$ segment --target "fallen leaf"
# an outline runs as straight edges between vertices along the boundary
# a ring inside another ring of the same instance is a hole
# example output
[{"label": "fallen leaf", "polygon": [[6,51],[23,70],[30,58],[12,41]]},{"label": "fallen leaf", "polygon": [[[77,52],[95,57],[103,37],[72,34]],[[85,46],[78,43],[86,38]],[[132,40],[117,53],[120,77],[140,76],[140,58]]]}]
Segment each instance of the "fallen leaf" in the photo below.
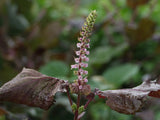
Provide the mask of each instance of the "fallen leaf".
[{"label": "fallen leaf", "polygon": [[65,90],[66,89],[62,88],[65,82],[65,81],[55,78],[47,76],[36,71],[32,69],[28,69],[24,68],[21,73],[20,73],[14,78],[10,81],[3,85],[0,89],[0,101],[7,101],[16,103],[21,104],[23,104],[34,107],[39,107],[46,110],[55,102],[54,97],[54,95],[58,92],[64,92]]}]

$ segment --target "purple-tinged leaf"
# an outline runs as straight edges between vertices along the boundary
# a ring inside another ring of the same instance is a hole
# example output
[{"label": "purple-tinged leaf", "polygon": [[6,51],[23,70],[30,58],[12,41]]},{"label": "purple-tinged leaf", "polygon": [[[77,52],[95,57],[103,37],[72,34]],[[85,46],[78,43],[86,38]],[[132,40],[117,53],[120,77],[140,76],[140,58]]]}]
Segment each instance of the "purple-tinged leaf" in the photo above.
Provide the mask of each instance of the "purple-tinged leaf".
[{"label": "purple-tinged leaf", "polygon": [[55,102],[54,97],[54,95],[58,92],[63,92],[66,90],[62,87],[65,83],[65,81],[57,79],[57,78],[50,77],[40,73],[32,69],[28,69],[24,68],[21,73],[20,73],[14,78],[10,81],[3,85],[0,89],[0,101],[7,101],[16,103],[21,104],[23,104],[34,107],[39,107],[46,110]]},{"label": "purple-tinged leaf", "polygon": [[118,112],[126,114],[133,114],[137,112],[141,111],[141,110],[145,104],[148,97],[148,96],[160,98],[160,84],[159,84],[155,81],[148,81],[144,82],[140,85],[136,87],[129,89],[110,90],[96,92],[98,93],[98,96],[107,98],[106,103],[110,108]]}]

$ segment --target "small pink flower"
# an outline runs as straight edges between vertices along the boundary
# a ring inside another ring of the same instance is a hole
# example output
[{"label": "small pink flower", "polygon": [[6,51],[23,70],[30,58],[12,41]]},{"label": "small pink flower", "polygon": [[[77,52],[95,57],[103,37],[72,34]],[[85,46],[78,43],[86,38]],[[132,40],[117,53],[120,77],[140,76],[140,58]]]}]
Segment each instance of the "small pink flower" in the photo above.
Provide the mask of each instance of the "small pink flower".
[{"label": "small pink flower", "polygon": [[86,78],[84,78],[84,82],[87,83],[88,81],[88,79]]},{"label": "small pink flower", "polygon": [[82,85],[80,85],[79,87],[80,91],[82,89]]},{"label": "small pink flower", "polygon": [[88,64],[86,63],[81,63],[81,65],[80,63],[81,67],[88,67]]},{"label": "small pink flower", "polygon": [[83,73],[85,75],[89,74],[88,73],[88,71],[84,70]]},{"label": "small pink flower", "polygon": [[81,41],[83,40],[82,37],[79,37],[78,40]]},{"label": "small pink flower", "polygon": [[85,58],[85,54],[81,54],[82,59],[84,56]]},{"label": "small pink flower", "polygon": [[89,55],[89,51],[86,51],[86,55]]},{"label": "small pink flower", "polygon": [[90,48],[90,44],[89,43],[85,45],[86,48]]},{"label": "small pink flower", "polygon": [[80,55],[80,51],[76,51],[76,55],[79,56]]},{"label": "small pink flower", "polygon": [[81,69],[79,69],[79,73],[82,75],[87,75],[88,73],[88,71]]},{"label": "small pink flower", "polygon": [[77,64],[73,64],[75,65],[71,65],[71,69],[78,68],[80,66]]},{"label": "small pink flower", "polygon": [[82,35],[84,35],[84,32],[81,32]]},{"label": "small pink flower", "polygon": [[83,69],[79,69],[79,72],[82,76],[84,72],[84,70]]},{"label": "small pink flower", "polygon": [[85,56],[83,58],[82,56],[82,60],[85,62],[88,62],[89,60],[89,58]]},{"label": "small pink flower", "polygon": [[85,48],[80,49],[85,52],[88,50]]},{"label": "small pink flower", "polygon": [[82,80],[82,76],[81,75],[77,77],[79,78],[77,79]]},{"label": "small pink flower", "polygon": [[87,43],[90,43],[90,39],[87,39]]},{"label": "small pink flower", "polygon": [[88,56],[87,58],[86,56],[85,61],[88,62],[89,60]]},{"label": "small pink flower", "polygon": [[79,48],[84,44],[81,43],[77,43],[77,47]]},{"label": "small pink flower", "polygon": [[75,62],[78,63],[79,63],[79,58],[75,58]]}]

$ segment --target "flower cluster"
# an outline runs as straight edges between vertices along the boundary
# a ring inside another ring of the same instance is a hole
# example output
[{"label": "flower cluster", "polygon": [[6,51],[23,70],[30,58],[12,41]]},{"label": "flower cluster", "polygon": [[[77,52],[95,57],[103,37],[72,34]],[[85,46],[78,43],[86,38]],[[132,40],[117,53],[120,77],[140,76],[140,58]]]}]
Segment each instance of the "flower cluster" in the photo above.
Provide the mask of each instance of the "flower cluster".
[{"label": "flower cluster", "polygon": [[[86,95],[86,91],[85,88],[89,88],[89,86],[85,84],[88,82],[87,75],[88,73],[89,72],[83,69],[88,67],[88,63],[87,63],[89,60],[89,58],[87,57],[89,54],[88,48],[90,48],[90,43],[89,45],[90,41],[89,36],[90,36],[93,29],[93,28],[95,21],[96,16],[96,12],[95,10],[91,12],[87,18],[85,23],[84,24],[80,33],[80,37],[78,39],[79,42],[77,44],[77,48],[79,48],[79,50],[74,53],[78,56],[75,59],[75,64],[73,65],[71,65],[71,69],[76,69],[78,70],[74,71],[74,74],[77,75],[77,80],[75,80],[74,84],[73,82],[71,86],[70,87],[72,92],[77,93],[78,93],[79,90],[82,94],[84,90]],[[88,91],[87,93],[89,93]]]}]

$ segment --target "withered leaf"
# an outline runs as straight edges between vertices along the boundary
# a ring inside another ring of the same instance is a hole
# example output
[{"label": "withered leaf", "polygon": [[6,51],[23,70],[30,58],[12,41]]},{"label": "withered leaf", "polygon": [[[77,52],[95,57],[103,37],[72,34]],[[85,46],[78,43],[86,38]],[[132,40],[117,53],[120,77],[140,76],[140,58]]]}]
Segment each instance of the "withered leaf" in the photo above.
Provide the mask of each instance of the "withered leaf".
[{"label": "withered leaf", "polygon": [[157,81],[147,81],[145,82],[144,82],[140,85],[136,87],[129,89],[110,90],[108,90],[100,92],[99,93],[98,95],[101,97],[103,96],[103,97],[107,98],[106,103],[110,108],[118,112],[126,114],[133,114],[140,111],[144,106],[146,102],[146,101],[149,97],[148,96],[160,98],[160,84],[157,83]]},{"label": "withered leaf", "polygon": [[58,92],[63,92],[66,90],[62,88],[65,82],[65,81],[57,79],[57,78],[50,77],[40,73],[32,69],[28,69],[24,68],[21,73],[20,73],[14,78],[10,81],[3,85],[0,89],[0,101],[6,101],[13,102],[15,103],[29,105],[27,106],[39,107],[46,110],[55,102],[54,97],[54,95]]}]

